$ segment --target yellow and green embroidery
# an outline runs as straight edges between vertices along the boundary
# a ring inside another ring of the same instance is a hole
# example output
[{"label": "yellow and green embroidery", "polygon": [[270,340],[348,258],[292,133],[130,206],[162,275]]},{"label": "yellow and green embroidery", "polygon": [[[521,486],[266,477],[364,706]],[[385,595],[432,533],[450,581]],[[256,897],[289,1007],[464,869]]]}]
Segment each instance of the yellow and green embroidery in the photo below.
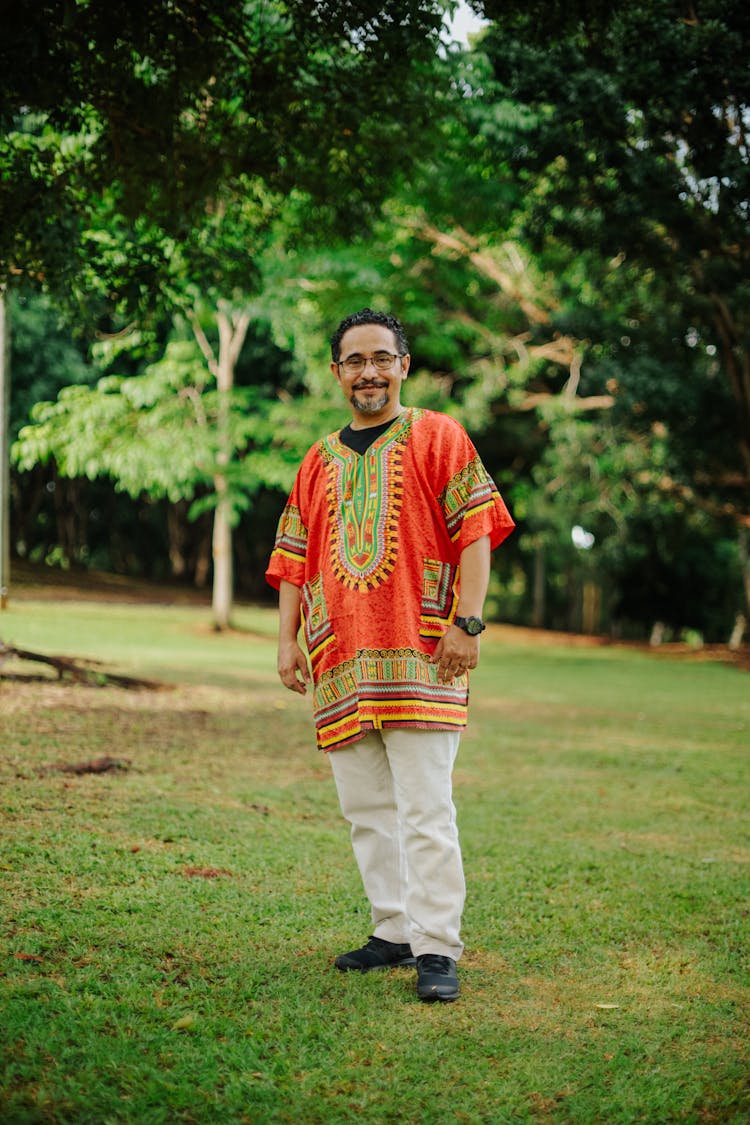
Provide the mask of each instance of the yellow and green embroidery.
[{"label": "yellow and green embroidery", "polygon": [[319,448],[327,469],[327,496],[332,533],[331,554],[332,568],[337,579],[348,589],[364,592],[378,588],[394,571],[398,550],[398,528],[403,502],[403,454],[413,423],[423,412],[413,409],[406,412],[361,456],[345,447],[336,434],[323,440]]}]

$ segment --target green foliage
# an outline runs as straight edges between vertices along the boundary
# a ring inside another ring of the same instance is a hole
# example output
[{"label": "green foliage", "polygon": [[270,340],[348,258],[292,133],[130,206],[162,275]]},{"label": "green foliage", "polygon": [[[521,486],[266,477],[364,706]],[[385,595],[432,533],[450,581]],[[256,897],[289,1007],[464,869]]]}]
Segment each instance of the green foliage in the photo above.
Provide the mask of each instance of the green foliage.
[{"label": "green foliage", "polygon": [[[464,206],[468,166],[479,184],[481,161],[490,169],[490,153],[475,148],[471,123],[486,117],[490,94],[465,96],[458,115],[443,126],[444,150],[430,152],[385,211],[371,238],[294,256],[296,284],[286,285],[287,313],[278,300],[274,313],[323,375],[309,374],[308,384],[316,396],[326,395],[327,349],[320,327],[365,304],[394,309],[406,322],[411,342],[412,372],[404,390],[407,402],[450,412],[467,424],[522,527],[497,564],[507,588],[519,584],[506,559],[518,551],[526,576],[513,620],[527,620],[531,609],[533,555],[543,543],[548,567],[549,624],[580,629],[580,620],[570,608],[583,575],[605,587],[605,627],[649,629],[658,617],[677,628],[698,627],[713,639],[726,639],[745,600],[731,517],[737,499],[730,473],[740,466],[725,439],[735,420],[729,386],[720,378],[714,350],[695,328],[685,329],[684,310],[667,277],[638,277],[619,260],[605,261],[592,250],[572,260],[559,243],[533,257],[498,225],[510,217],[502,195],[474,218]],[[716,592],[699,598],[686,582],[667,583],[663,575],[682,573],[686,539],[704,545],[692,554],[693,584]],[[577,523],[596,533],[597,550],[585,560],[570,539]],[[648,521],[670,532],[653,536],[654,550],[646,549]],[[716,586],[719,561],[726,549],[733,564]],[[508,597],[495,602],[508,613]]]},{"label": "green foliage", "polygon": [[[322,4],[260,0],[229,6],[216,0],[198,0],[184,9],[152,0],[93,0],[85,4],[53,4],[36,0],[22,11],[6,4],[0,58],[6,92],[0,111],[7,132],[0,146],[0,277],[19,271],[37,276],[60,291],[86,271],[87,245],[80,232],[103,226],[95,220],[103,199],[115,200],[114,210],[136,226],[145,221],[181,242],[226,190],[235,198],[248,182],[285,196],[292,192],[315,203],[314,229],[333,222],[354,229],[377,204],[391,175],[418,145],[435,84],[431,73],[444,7],[438,0],[388,0],[386,4],[329,2]],[[132,300],[143,272],[158,264],[148,251],[148,239],[138,238],[126,287]]]},{"label": "green foliage", "polygon": [[[62,476],[95,478],[105,474],[131,496],[167,497],[172,502],[199,497],[193,509],[195,516],[216,504],[214,484],[217,473],[226,478],[234,519],[248,505],[250,496],[261,484],[288,486],[292,474],[284,454],[275,450],[275,423],[262,390],[249,386],[227,393],[216,390],[195,342],[174,340],[169,343],[162,360],[149,366],[142,375],[127,377],[107,375],[93,387],[75,386],[64,388],[54,403],[40,403],[33,410],[33,424],[22,429],[13,451],[17,466],[24,471],[53,457]],[[229,464],[224,464],[225,440],[231,451]]]},{"label": "green foliage", "polygon": [[10,434],[15,437],[21,427],[29,421],[32,407],[37,403],[55,397],[61,388],[71,385],[91,383],[96,376],[81,347],[74,341],[62,320],[59,311],[47,297],[26,292],[11,295],[10,306],[11,336],[11,357],[10,362],[12,386],[10,426]]},{"label": "green foliage", "polygon": [[[486,0],[482,10],[495,22],[481,41],[497,79],[489,97],[502,97],[527,108],[534,122],[517,129],[512,161],[528,189],[517,219],[537,247],[564,246],[570,254],[584,254],[593,284],[606,277],[605,262],[618,260],[633,287],[656,277],[653,295],[658,301],[666,291],[683,339],[691,327],[719,356],[727,386],[734,398],[734,433],[747,487],[750,458],[750,287],[747,199],[750,195],[750,164],[747,145],[750,82],[745,52],[750,24],[745,3],[708,1],[683,10],[666,0],[645,4],[507,4]],[[494,145],[500,159],[507,159],[507,145]]]},{"label": "green foliage", "polygon": [[[597,583],[605,592],[604,627],[621,634],[661,621],[678,635],[691,628],[710,641],[726,641],[744,604],[742,568],[732,520],[698,504],[695,495],[670,476],[671,436],[663,424],[655,424],[649,434],[622,439],[622,431],[610,415],[595,422],[574,417],[561,403],[546,413],[551,437],[529,480],[514,490],[515,512],[522,525],[520,548],[530,554],[542,549],[551,575],[549,617],[560,626],[570,619],[573,590],[585,581]],[[574,545],[570,532],[576,525],[594,538],[588,549]]]},{"label": "green foliage", "polygon": [[[341,424],[342,399],[328,368],[327,335],[340,317],[365,304],[391,308],[408,324],[413,358],[406,401],[452,413],[468,426],[522,526],[497,563],[501,589],[492,604],[529,616],[533,557],[544,546],[551,620],[576,625],[567,609],[582,576],[604,584],[608,609],[649,629],[655,617],[724,638],[743,599],[735,526],[747,513],[744,393],[748,372],[747,113],[746,12],[737,2],[678,11],[672,4],[473,4],[493,21],[472,52],[435,50],[441,2],[220,4],[202,0],[183,10],[147,0],[125,6],[96,0],[84,5],[33,5],[26,19],[10,11],[0,55],[7,77],[6,140],[0,144],[1,256],[74,299],[78,328],[90,339],[95,325],[115,333],[141,312],[141,351],[106,360],[117,380],[63,394],[22,438],[17,512],[32,463],[38,492],[43,460],[55,457],[66,472],[115,479],[133,496],[164,497],[204,514],[216,505],[216,472],[227,478],[235,521],[252,511],[253,568],[259,583],[275,505],[309,443]],[[179,327],[163,353],[176,308],[190,318],[219,357],[219,307],[272,325],[277,345],[240,353],[227,426],[196,349]],[[63,383],[91,383],[91,370],[52,353],[26,336],[17,349],[15,425],[21,425],[33,400],[52,399]],[[584,555],[570,541],[576,523],[596,534],[596,548]]]}]

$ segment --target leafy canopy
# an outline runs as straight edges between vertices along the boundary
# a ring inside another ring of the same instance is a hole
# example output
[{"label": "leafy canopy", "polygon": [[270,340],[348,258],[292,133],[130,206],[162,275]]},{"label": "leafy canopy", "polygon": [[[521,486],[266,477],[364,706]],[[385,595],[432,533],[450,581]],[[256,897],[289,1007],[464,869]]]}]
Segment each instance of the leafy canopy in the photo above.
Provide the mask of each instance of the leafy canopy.
[{"label": "leafy canopy", "polygon": [[81,230],[97,225],[90,215],[109,194],[111,210],[134,222],[147,219],[172,237],[183,238],[213,199],[245,178],[274,192],[302,194],[317,203],[316,223],[334,220],[354,228],[376,208],[389,176],[418,148],[421,131],[427,127],[437,79],[432,70],[445,4],[437,0],[388,0],[384,3],[292,0],[250,0],[232,5],[219,0],[193,0],[177,5],[157,0],[31,0],[22,6],[3,2],[0,65],[5,87],[0,113],[4,136],[0,151],[0,277],[22,273],[65,286],[83,265],[77,252]]},{"label": "leafy canopy", "polygon": [[735,402],[734,441],[750,477],[750,152],[750,69],[747,64],[750,11],[740,0],[704,0],[681,4],[658,0],[643,3],[483,1],[472,5],[494,21],[481,42],[495,77],[490,100],[506,99],[526,111],[515,128],[507,121],[501,138],[486,137],[489,147],[509,162],[525,190],[516,219],[537,248],[557,246],[588,258],[592,283],[607,285],[607,263],[618,263],[633,284],[655,277],[666,287],[683,337],[691,326],[704,345],[715,349]]}]

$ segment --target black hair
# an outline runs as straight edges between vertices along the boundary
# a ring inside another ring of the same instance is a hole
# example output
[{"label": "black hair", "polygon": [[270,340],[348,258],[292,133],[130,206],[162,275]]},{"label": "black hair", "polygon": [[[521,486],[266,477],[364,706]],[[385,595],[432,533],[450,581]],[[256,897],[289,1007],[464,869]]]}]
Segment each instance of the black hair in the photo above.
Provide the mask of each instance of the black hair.
[{"label": "black hair", "polygon": [[386,313],[375,311],[369,308],[365,308],[348,316],[340,324],[330,339],[332,360],[336,363],[340,361],[341,347],[341,341],[345,333],[351,328],[371,324],[380,325],[387,328],[393,332],[399,353],[408,354],[409,346],[404,327],[396,317]]}]

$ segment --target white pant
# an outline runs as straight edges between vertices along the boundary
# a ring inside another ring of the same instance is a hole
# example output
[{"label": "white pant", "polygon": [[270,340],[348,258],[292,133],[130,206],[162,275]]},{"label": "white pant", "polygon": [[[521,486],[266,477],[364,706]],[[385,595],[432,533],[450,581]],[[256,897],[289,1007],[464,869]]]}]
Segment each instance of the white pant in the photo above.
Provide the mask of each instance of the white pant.
[{"label": "white pant", "polygon": [[459,732],[384,729],[329,754],[343,816],[351,823],[352,845],[372,911],[373,934],[394,943],[410,942],[415,956],[432,952],[458,959],[464,949],[459,934],[465,895],[465,886],[452,791],[452,771],[459,744]]}]

